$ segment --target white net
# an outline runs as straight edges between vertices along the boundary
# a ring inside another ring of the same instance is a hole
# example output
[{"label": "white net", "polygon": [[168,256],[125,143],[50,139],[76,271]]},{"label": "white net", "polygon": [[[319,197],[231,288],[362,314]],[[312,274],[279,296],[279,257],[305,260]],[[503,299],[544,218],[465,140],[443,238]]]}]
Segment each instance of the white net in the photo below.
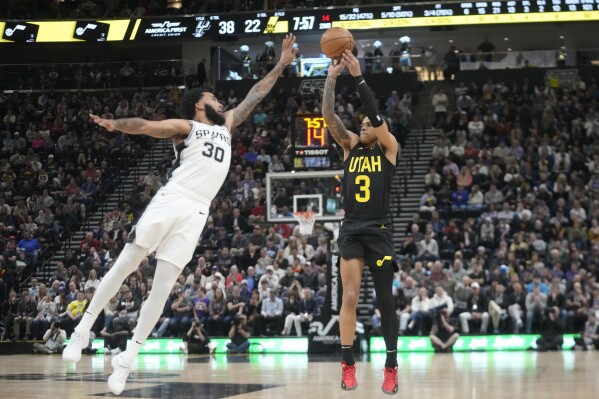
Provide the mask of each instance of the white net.
[{"label": "white net", "polygon": [[300,230],[300,234],[304,236],[311,235],[312,233],[316,217],[316,212],[294,212],[293,215],[299,224]]}]

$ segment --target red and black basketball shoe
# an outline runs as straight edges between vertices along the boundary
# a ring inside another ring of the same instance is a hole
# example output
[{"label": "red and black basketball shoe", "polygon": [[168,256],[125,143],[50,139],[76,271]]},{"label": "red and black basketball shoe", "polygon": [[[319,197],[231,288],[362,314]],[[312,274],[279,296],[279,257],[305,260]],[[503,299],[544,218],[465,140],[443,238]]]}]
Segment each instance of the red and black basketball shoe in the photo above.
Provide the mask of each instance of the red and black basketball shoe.
[{"label": "red and black basketball shoe", "polygon": [[345,362],[341,362],[342,370],[342,375],[341,388],[344,390],[353,390],[357,388],[356,369],[355,364],[351,366],[347,365]]}]

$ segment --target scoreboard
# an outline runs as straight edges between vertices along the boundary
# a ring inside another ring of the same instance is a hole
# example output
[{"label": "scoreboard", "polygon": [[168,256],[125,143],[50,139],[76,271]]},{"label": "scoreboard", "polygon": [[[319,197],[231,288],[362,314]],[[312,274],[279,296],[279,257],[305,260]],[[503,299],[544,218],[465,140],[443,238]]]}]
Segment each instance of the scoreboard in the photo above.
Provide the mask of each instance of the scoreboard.
[{"label": "scoreboard", "polygon": [[295,116],[293,143],[293,161],[295,170],[316,169],[329,169],[331,165],[331,150],[326,123],[322,115],[316,114],[299,114]]},{"label": "scoreboard", "polygon": [[516,0],[510,1],[477,1],[445,2],[333,8],[309,8],[288,11],[282,10],[224,14],[142,18],[126,20],[85,21],[84,25],[77,21],[0,21],[1,42],[40,42],[129,41],[179,38],[192,40],[206,38],[225,40],[250,35],[319,33],[332,27],[343,27],[349,29],[381,29],[427,27],[457,25],[599,21],[599,0]]},{"label": "scoreboard", "polygon": [[[354,30],[359,29],[380,29],[426,27],[452,25],[470,25],[516,23],[551,22],[599,21],[599,0],[526,0],[524,1],[488,1],[423,3],[349,8],[323,8],[249,13],[197,16],[188,21],[186,35],[192,37],[207,37],[296,33],[297,34],[321,32],[332,27],[341,27]],[[150,20],[143,20],[142,25],[137,32],[135,39],[145,38],[148,24],[156,23]]]}]

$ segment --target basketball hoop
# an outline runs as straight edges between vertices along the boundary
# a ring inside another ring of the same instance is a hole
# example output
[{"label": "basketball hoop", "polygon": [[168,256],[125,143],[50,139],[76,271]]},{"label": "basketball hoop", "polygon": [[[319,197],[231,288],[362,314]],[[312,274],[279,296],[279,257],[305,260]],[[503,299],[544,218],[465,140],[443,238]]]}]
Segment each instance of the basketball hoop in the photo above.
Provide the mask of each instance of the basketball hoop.
[{"label": "basketball hoop", "polygon": [[316,217],[316,213],[308,211],[306,212],[294,212],[293,215],[296,220],[299,224],[300,230],[300,235],[307,236],[312,234],[313,229]]}]

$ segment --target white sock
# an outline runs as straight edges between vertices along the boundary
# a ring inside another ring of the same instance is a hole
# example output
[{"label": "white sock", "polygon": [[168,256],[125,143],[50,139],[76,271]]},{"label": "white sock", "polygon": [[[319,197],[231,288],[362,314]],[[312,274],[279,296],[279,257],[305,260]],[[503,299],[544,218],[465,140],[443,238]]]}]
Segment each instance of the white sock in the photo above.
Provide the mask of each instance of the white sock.
[{"label": "white sock", "polygon": [[137,269],[143,258],[149,252],[146,248],[133,244],[127,243],[113,266],[103,278],[90,303],[75,331],[79,333],[84,333],[89,331],[105,305],[118,291],[126,277]]},{"label": "white sock", "polygon": [[145,341],[152,331],[159,319],[167,299],[175,282],[183,269],[163,260],[158,260],[154,279],[154,284],[148,298],[141,309],[133,337],[130,344],[127,348],[123,355],[126,362],[132,364],[143,345]]}]

